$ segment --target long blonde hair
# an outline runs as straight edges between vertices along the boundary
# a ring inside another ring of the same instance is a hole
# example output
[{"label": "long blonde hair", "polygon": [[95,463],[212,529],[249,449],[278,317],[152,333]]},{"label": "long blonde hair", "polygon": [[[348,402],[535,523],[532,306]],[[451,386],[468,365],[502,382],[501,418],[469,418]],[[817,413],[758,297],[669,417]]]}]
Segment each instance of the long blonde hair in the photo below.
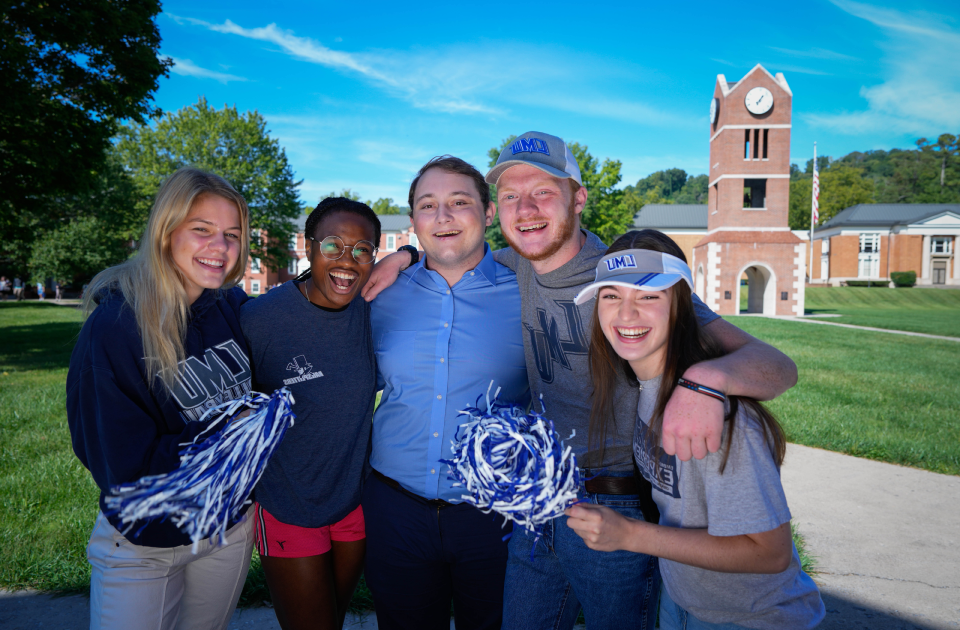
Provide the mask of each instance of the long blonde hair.
[{"label": "long blonde hair", "polygon": [[180,168],[162,184],[152,208],[137,253],[125,262],[102,271],[93,278],[84,295],[82,307],[85,318],[95,309],[102,292],[118,289],[134,313],[142,340],[147,381],[151,387],[158,376],[169,390],[176,381],[179,362],[185,358],[184,341],[190,306],[185,288],[183,275],[175,263],[171,251],[171,235],[187,218],[194,205],[203,195],[214,195],[232,202],[237,206],[241,223],[240,254],[236,263],[226,276],[223,287],[232,287],[242,278],[249,254],[249,211],[245,199],[222,177],[193,168]]}]

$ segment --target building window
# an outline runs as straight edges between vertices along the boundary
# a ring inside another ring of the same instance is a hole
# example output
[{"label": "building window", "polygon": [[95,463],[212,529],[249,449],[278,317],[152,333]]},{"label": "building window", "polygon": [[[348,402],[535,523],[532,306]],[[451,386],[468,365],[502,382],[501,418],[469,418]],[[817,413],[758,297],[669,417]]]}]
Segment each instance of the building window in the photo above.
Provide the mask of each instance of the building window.
[{"label": "building window", "polygon": [[410,245],[419,249],[418,237],[415,233],[411,233],[410,236]]},{"label": "building window", "polygon": [[297,271],[298,259],[296,258],[292,258],[289,263],[287,269],[288,273],[292,275],[296,275]]},{"label": "building window", "polygon": [[931,254],[945,254],[949,255],[951,252],[951,245],[952,237],[933,237],[931,240]]},{"label": "building window", "polygon": [[826,238],[822,239],[822,244],[821,248],[822,250],[822,254],[829,254],[830,250],[830,240],[829,238]]},{"label": "building window", "polygon": [[880,238],[880,233],[860,233],[860,245],[858,261],[858,277],[863,278],[879,278]]},{"label": "building window", "polygon": [[260,273],[261,269],[260,262],[258,258],[251,258],[251,271],[254,273]]},{"label": "building window", "polygon": [[744,193],[743,208],[765,208],[765,195],[766,179],[744,179]]},{"label": "building window", "polygon": [[386,248],[388,251],[392,251],[396,249],[396,236],[392,234],[386,235]]},{"label": "building window", "polygon": [[253,294],[257,294],[257,296],[260,292],[260,281],[256,280],[252,280],[251,283],[251,293]]},{"label": "building window", "polygon": [[768,143],[769,129],[763,129],[763,140],[762,159],[767,161],[768,157]]},{"label": "building window", "polygon": [[744,160],[750,160],[750,129],[745,130],[744,151]]},{"label": "building window", "polygon": [[760,133],[760,129],[754,129],[753,155],[753,159],[755,160],[759,159],[759,148],[760,144],[759,139]]},{"label": "building window", "polygon": [[290,239],[289,244],[289,249],[292,250],[296,250],[297,248],[297,234],[293,234]]}]

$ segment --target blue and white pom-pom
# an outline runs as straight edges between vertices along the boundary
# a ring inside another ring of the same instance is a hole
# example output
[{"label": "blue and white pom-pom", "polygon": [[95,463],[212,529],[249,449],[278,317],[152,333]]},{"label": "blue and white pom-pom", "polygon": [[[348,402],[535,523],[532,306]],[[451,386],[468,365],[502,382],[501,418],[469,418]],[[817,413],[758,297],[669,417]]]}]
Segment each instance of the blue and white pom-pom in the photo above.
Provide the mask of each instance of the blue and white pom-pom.
[{"label": "blue and white pom-pom", "polygon": [[[119,515],[121,521],[128,526],[124,533],[137,521],[168,518],[182,531],[190,535],[195,553],[201,540],[218,536],[220,544],[224,544],[227,529],[246,505],[269,460],[281,442],[287,429],[294,424],[295,417],[290,408],[295,399],[285,386],[269,396],[255,392],[209,409],[199,421],[215,419],[207,429],[180,451],[180,467],[167,474],[145,477],[134,483],[114,487],[104,501],[110,515]],[[252,412],[246,417],[236,417],[248,409]]]},{"label": "blue and white pom-pom", "polygon": [[565,447],[557,434],[551,421],[535,411],[526,412],[521,406],[497,402],[498,389],[491,402],[488,389],[486,411],[474,406],[460,411],[471,419],[459,427],[451,448],[453,459],[440,461],[449,465],[451,477],[468,492],[461,498],[486,513],[494,511],[539,536],[547,522],[563,514],[565,509],[576,502],[580,476],[571,447]]}]

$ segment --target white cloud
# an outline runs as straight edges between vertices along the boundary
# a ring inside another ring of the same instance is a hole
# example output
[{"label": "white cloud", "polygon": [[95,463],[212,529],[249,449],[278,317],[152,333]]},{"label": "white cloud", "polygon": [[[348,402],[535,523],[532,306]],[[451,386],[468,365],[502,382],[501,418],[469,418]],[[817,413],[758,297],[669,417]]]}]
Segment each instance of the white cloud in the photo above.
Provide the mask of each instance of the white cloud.
[{"label": "white cloud", "polygon": [[225,84],[231,81],[248,81],[246,78],[230,74],[218,72],[200,67],[193,63],[191,60],[172,57],[175,65],[170,69],[173,73],[178,75],[213,79],[221,83]]},{"label": "white cloud", "polygon": [[860,94],[867,103],[867,110],[852,112],[809,114],[804,117],[808,124],[838,132],[855,134],[882,131],[924,135],[947,132],[960,127],[960,63],[960,31],[950,27],[948,18],[917,12],[909,13],[846,0],[830,0],[839,8],[878,27],[888,38],[879,45],[886,52],[882,64],[883,83],[861,87]]},{"label": "white cloud", "polygon": [[858,61],[857,58],[830,50],[815,47],[807,50],[795,50],[776,47],[769,47],[773,50],[789,56],[804,58],[832,60],[835,61]]},{"label": "white cloud", "polygon": [[[625,71],[623,63],[610,63],[602,59],[592,59],[563,50],[551,50],[549,55],[541,48],[523,49],[515,45],[506,53],[501,44],[473,45],[467,55],[461,47],[407,51],[389,50],[346,52],[333,49],[313,39],[300,36],[275,24],[254,28],[245,28],[227,19],[221,24],[166,14],[177,22],[193,24],[213,31],[271,43],[293,58],[357,76],[420,109],[455,114],[476,114],[499,117],[510,116],[509,105],[519,103],[529,104],[533,94],[540,94],[558,86],[561,97],[536,98],[536,106],[650,125],[683,123],[689,119],[641,102],[612,98],[592,86],[584,86],[582,82],[621,77]],[[641,69],[630,67],[633,76],[641,75]]]}]

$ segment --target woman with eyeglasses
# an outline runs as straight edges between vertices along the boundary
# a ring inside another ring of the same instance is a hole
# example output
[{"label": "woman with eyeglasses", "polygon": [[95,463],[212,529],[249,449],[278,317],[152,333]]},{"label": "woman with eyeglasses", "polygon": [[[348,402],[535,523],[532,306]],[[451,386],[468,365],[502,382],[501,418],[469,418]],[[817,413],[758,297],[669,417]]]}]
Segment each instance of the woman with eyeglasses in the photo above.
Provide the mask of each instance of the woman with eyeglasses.
[{"label": "woman with eyeglasses", "polygon": [[311,268],[302,275],[247,303],[241,311],[241,327],[251,349],[254,389],[267,392],[286,386],[294,394],[296,420],[266,469],[255,491],[255,539],[278,620],[284,630],[307,628],[342,628],[347,608],[362,571],[366,547],[363,517],[360,505],[362,481],[367,471],[377,380],[368,304],[358,294],[372,271],[382,226],[369,206],[343,197],[324,199],[307,218],[305,231]]}]

